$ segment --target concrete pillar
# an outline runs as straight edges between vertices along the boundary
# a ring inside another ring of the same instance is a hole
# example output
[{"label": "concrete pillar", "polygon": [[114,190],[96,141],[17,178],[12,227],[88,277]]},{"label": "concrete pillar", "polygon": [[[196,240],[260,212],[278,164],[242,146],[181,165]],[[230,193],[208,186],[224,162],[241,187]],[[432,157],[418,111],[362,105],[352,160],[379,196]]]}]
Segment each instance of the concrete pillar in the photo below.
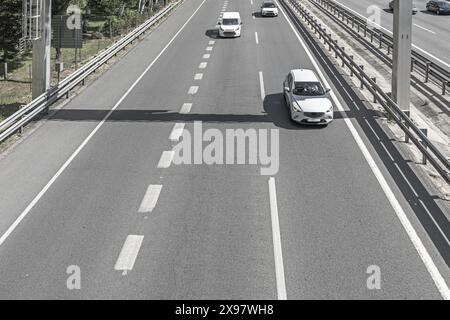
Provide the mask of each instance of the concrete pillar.
[{"label": "concrete pillar", "polygon": [[401,109],[407,111],[410,109],[411,63],[412,27],[412,16],[413,0],[394,0],[394,24],[393,29],[394,33],[393,38],[394,38],[393,57],[392,92],[393,99]]},{"label": "concrete pillar", "polygon": [[42,0],[40,25],[41,35],[39,39],[33,41],[32,82],[32,97],[35,99],[50,88],[51,72],[50,66],[51,60],[51,0]]}]

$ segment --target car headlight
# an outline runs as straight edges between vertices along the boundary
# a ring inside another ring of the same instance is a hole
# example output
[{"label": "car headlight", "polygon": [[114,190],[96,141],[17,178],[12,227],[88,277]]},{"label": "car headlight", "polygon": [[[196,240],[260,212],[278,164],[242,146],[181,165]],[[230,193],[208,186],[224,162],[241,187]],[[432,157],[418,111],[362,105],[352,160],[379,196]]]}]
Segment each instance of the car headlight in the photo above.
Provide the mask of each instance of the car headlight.
[{"label": "car headlight", "polygon": [[303,112],[303,111],[300,106],[296,103],[293,104],[293,109],[298,112]]}]

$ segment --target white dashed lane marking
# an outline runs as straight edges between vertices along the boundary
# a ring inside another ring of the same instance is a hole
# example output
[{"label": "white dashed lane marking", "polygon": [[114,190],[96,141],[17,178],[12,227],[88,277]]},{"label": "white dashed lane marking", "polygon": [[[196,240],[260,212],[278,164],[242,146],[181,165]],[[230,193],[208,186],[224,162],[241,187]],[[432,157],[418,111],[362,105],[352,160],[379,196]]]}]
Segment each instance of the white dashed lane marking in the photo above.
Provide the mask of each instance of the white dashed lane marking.
[{"label": "white dashed lane marking", "polygon": [[198,91],[199,87],[197,86],[191,86],[188,91],[188,94],[191,95],[195,95]]},{"label": "white dashed lane marking", "polygon": [[153,211],[156,206],[159,197],[162,189],[162,185],[149,185],[142,201],[139,208],[138,212],[141,213],[149,213]]},{"label": "white dashed lane marking", "polygon": [[169,168],[172,162],[174,155],[174,151],[164,151],[162,154],[159,162],[157,168],[162,169],[160,168],[165,169]]},{"label": "white dashed lane marking", "polygon": [[133,269],[138,254],[144,238],[144,236],[140,235],[128,235],[120,253],[117,261],[115,265],[114,269],[118,271],[123,271],[122,275],[126,275],[130,271]]},{"label": "white dashed lane marking", "polygon": [[190,111],[192,107],[192,103],[184,103],[181,108],[179,113],[182,114],[188,114]]},{"label": "white dashed lane marking", "polygon": [[185,123],[176,123],[172,131],[169,140],[175,142],[179,141],[180,137],[182,136],[185,125]]}]

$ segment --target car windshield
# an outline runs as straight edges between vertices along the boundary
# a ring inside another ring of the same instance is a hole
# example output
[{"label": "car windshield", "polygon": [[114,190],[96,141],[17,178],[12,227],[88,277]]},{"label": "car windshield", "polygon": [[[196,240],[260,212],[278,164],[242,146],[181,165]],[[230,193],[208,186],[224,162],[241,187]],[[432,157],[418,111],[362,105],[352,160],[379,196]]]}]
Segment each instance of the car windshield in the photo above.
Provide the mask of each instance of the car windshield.
[{"label": "car windshield", "polygon": [[238,25],[238,19],[223,19],[222,24],[225,25]]},{"label": "car windshield", "polygon": [[445,8],[446,9],[450,8],[450,4],[449,4],[445,2],[439,2],[438,4],[441,8]]},{"label": "car windshield", "polygon": [[262,7],[265,8],[275,8],[275,4],[273,3],[263,3]]},{"label": "car windshield", "polygon": [[319,82],[295,82],[295,86],[293,90],[293,94],[295,95],[302,96],[318,96],[326,94],[322,86]]}]

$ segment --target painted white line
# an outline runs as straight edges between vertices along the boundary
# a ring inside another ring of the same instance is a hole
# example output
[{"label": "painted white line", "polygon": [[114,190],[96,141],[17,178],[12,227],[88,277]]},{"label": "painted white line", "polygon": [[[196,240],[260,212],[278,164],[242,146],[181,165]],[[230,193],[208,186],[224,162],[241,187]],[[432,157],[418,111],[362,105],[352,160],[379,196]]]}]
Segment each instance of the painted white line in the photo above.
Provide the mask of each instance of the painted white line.
[{"label": "painted white line", "polygon": [[433,31],[417,24],[415,24],[413,25],[428,32],[434,34],[435,34],[437,33]]},{"label": "painted white line", "polygon": [[197,73],[196,75],[195,73],[194,80],[202,80],[203,76],[203,73]]},{"label": "painted white line", "polygon": [[259,33],[255,32],[255,40],[256,44],[259,44],[258,34]]},{"label": "painted white line", "polygon": [[116,262],[114,269],[118,271],[123,271],[122,275],[126,275],[129,270],[130,272],[133,268],[138,254],[144,238],[144,236],[140,235],[128,235],[119,255],[118,259]]},{"label": "painted white line", "polygon": [[175,142],[179,141],[180,137],[182,136],[185,125],[185,123],[176,123],[169,137],[170,141]]},{"label": "painted white line", "polygon": [[250,0],[251,5],[253,5],[253,0]]},{"label": "painted white line", "polygon": [[190,111],[192,107],[192,103],[184,103],[181,108],[179,113],[182,114],[188,114]]},{"label": "painted white line", "polygon": [[[446,300],[450,300],[450,290],[445,280],[442,276],[414,228],[408,218],[382,173],[354,126],[350,119],[344,117],[344,120],[353,137],[369,165],[397,216],[415,248],[418,253],[441,295]],[[331,88],[327,80],[311,52],[285,13],[283,8],[279,5],[278,0],[274,0],[299,41],[322,80],[327,87]],[[331,96],[339,111],[344,112],[344,109],[333,90]]]},{"label": "painted white line", "polygon": [[282,252],[281,239],[278,214],[277,198],[276,191],[275,178],[271,177],[268,182],[269,188],[270,206],[271,214],[272,232],[274,252],[275,267],[277,288],[277,292],[278,300],[287,300],[286,286],[285,281],[284,268]]},{"label": "painted white line", "polygon": [[149,213],[153,211],[156,206],[159,197],[162,189],[162,185],[149,185],[142,201],[139,208],[138,212],[143,213]]},{"label": "painted white line", "polygon": [[370,124],[367,119],[364,119],[366,123],[366,125],[370,128],[372,132],[375,136],[377,139],[377,140],[381,141],[380,137],[378,136],[374,129]]},{"label": "painted white line", "polygon": [[[433,59],[441,63],[447,67],[450,67],[450,64],[442,60],[423,49],[419,47],[414,44],[412,44],[413,47],[418,50],[427,55]],[[362,18],[362,19],[367,20],[368,18],[352,9],[346,6],[338,1],[335,0],[333,1],[350,11]],[[373,22],[369,22],[372,24],[382,29],[392,35],[394,33],[393,32],[380,25]]]},{"label": "painted white line", "polygon": [[210,42],[208,43],[210,46],[215,44],[215,41],[214,40],[210,40],[212,41],[208,41]]},{"label": "painted white line", "polygon": [[161,156],[161,157],[157,166],[157,168],[161,169],[166,169],[170,167],[173,160],[174,155],[174,151],[164,151]]},{"label": "painted white line", "polygon": [[211,55],[209,54],[204,54],[203,57],[203,59],[209,59]]},{"label": "painted white line", "polygon": [[396,159],[394,159],[389,151],[382,141],[380,141],[380,143],[383,148],[388,155],[390,159],[394,164],[395,160]]},{"label": "painted white line", "polygon": [[87,137],[72,154],[43,188],[29,204],[2,236],[0,238],[0,247],[9,236],[17,227],[20,223],[28,214],[45,194],[59,177],[77,156],[97,132],[104,124],[111,115],[142,79],[159,59],[183,30],[201,8],[206,1],[207,0],[203,0],[194,12],[165,46],[137,79],[100,122]]},{"label": "painted white line", "polygon": [[207,62],[201,62],[199,65],[199,69],[205,69],[207,66]]},{"label": "painted white line", "polygon": [[208,46],[206,49],[206,51],[212,51],[213,49],[213,47],[212,46]]},{"label": "painted white line", "polygon": [[198,92],[199,86],[191,86],[188,91],[189,96],[190,95],[194,95]]},{"label": "painted white line", "polygon": [[264,101],[265,97],[265,88],[264,83],[263,72],[260,71],[259,73],[259,77],[260,87],[261,100]]}]

